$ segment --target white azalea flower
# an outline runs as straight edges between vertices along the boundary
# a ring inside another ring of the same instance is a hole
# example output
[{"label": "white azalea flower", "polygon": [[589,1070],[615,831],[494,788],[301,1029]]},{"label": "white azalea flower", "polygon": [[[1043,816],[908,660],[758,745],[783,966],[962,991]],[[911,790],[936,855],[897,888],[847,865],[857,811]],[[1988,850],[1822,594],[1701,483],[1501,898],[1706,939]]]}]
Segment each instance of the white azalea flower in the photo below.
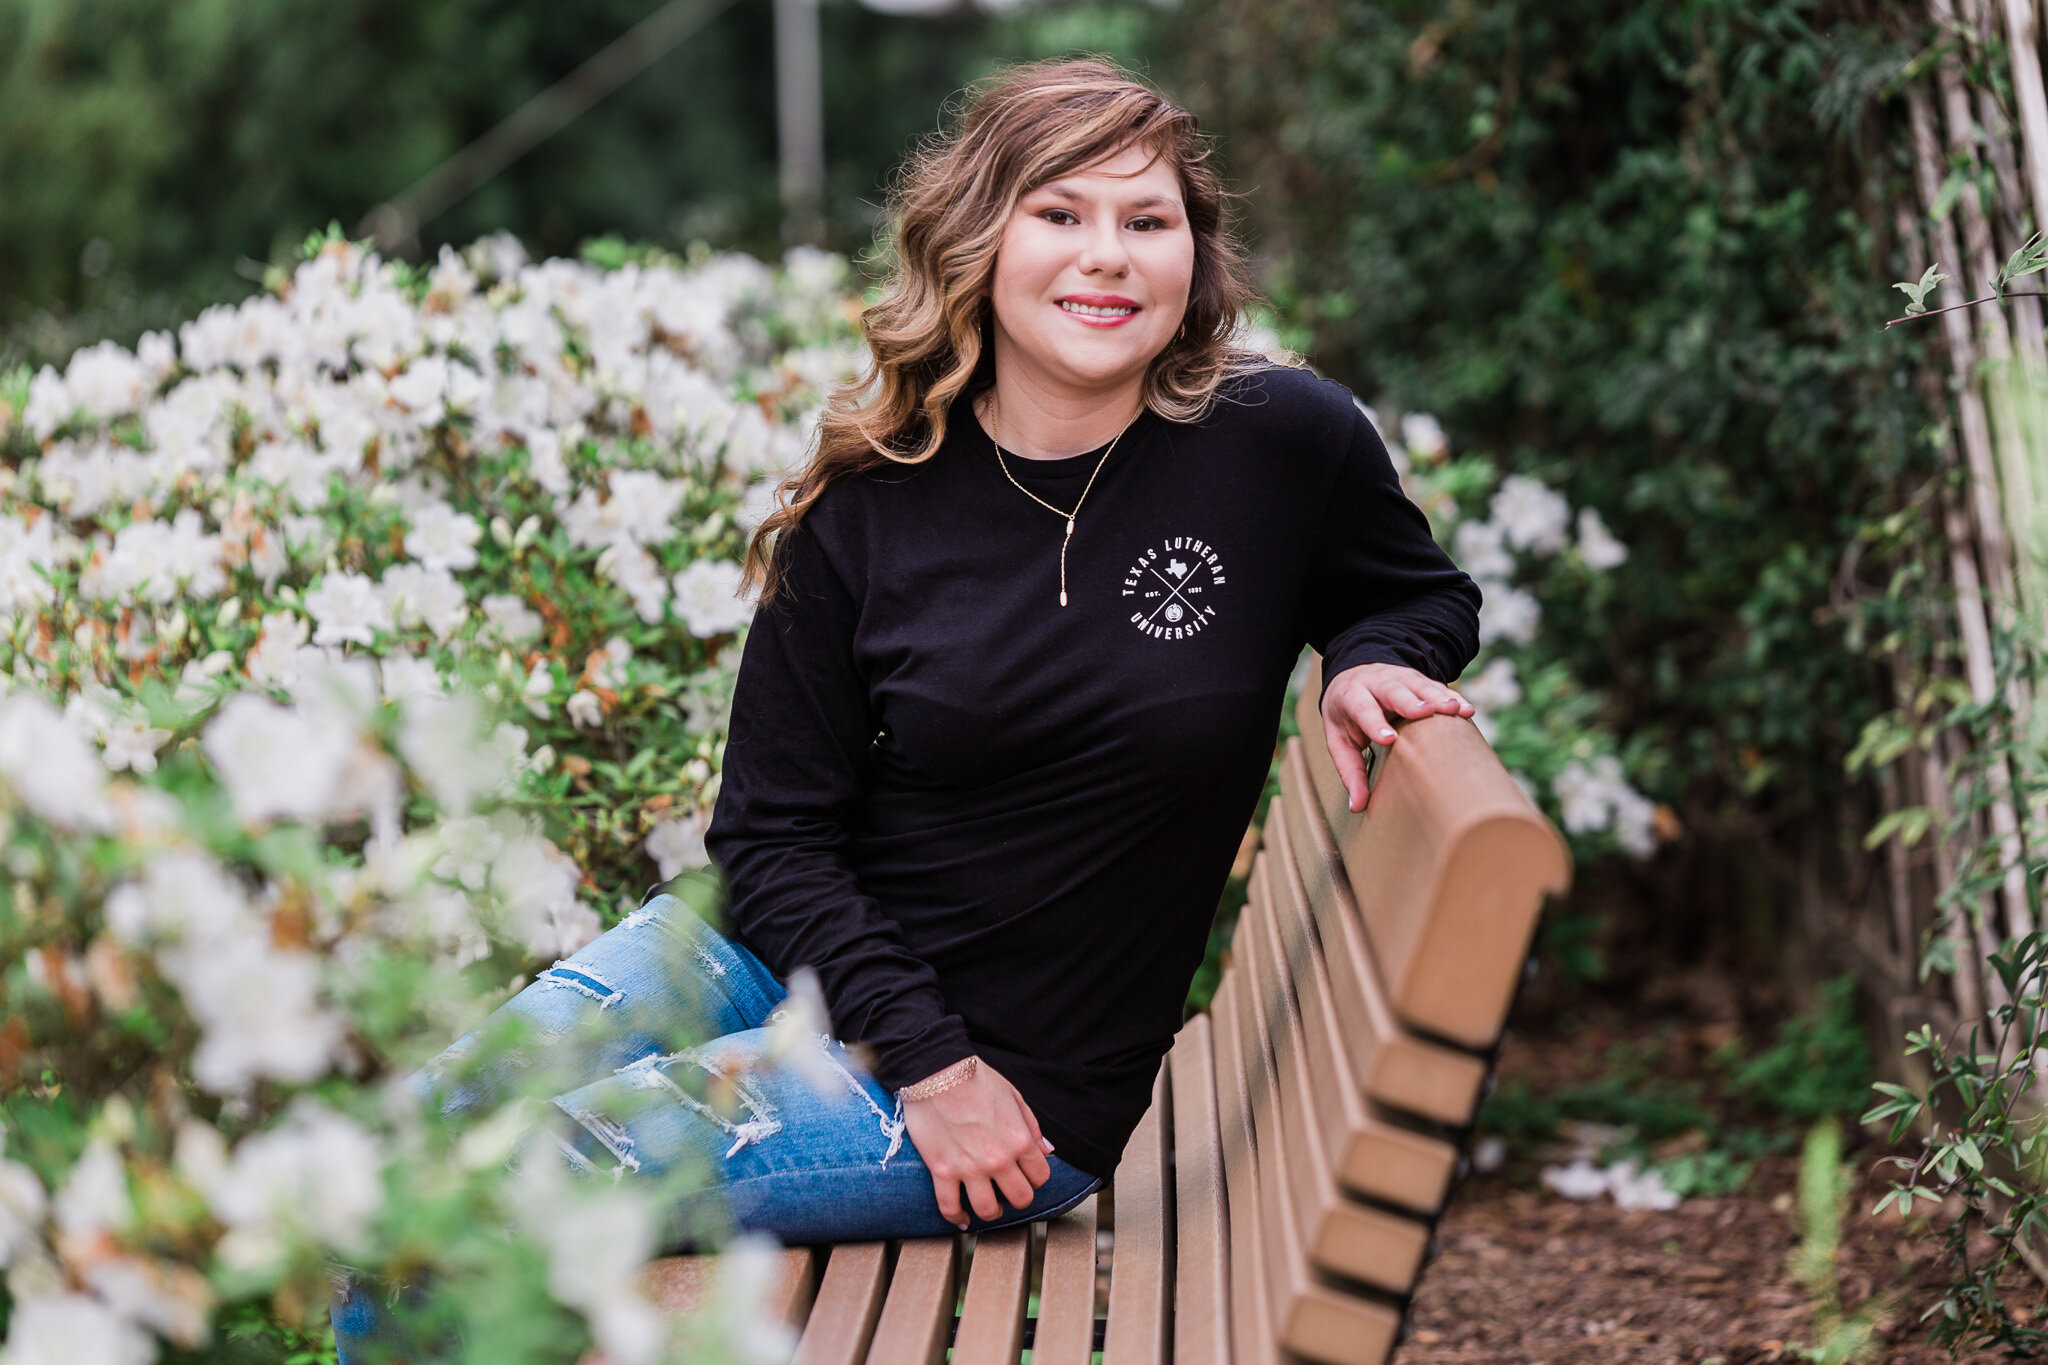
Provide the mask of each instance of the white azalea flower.
[{"label": "white azalea flower", "polygon": [[150,726],[146,718],[138,712],[128,712],[110,722],[103,733],[103,761],[111,771],[131,770],[137,773],[152,773],[157,765],[157,753],[171,737],[171,731]]},{"label": "white azalea flower", "polygon": [[178,1162],[206,1197],[211,1211],[229,1229],[219,1248],[223,1261],[238,1268],[257,1270],[277,1266],[295,1242],[344,1252],[364,1246],[371,1221],[383,1206],[382,1155],[374,1135],[352,1119],[309,1097],[296,1098],[282,1123],[244,1139],[228,1158],[221,1154],[218,1134],[192,1123],[179,1133]]},{"label": "white azalea flower", "polygon": [[660,819],[647,836],[643,846],[649,857],[655,861],[663,880],[671,879],[687,868],[706,866],[709,862],[701,817],[693,811]]},{"label": "white azalea flower", "polygon": [[1431,414],[1417,412],[1403,414],[1400,425],[1403,446],[1412,454],[1427,461],[1438,458],[1448,450],[1448,441],[1440,422]]},{"label": "white azalea flower", "polygon": [[305,608],[317,623],[312,642],[317,645],[353,643],[365,646],[373,645],[376,632],[390,630],[393,624],[388,606],[376,583],[355,571],[344,571],[325,575],[304,597]]},{"label": "white azalea flower", "polygon": [[1505,580],[1514,573],[1516,566],[1515,556],[1505,547],[1503,530],[1497,523],[1488,521],[1466,521],[1459,524],[1453,534],[1453,556],[1461,569],[1478,581]]},{"label": "white azalea flower", "polygon": [[[0,1269],[10,1265],[19,1256],[40,1244],[42,1223],[48,1202],[47,1192],[38,1177],[28,1167],[0,1156]],[[4,1153],[6,1130],[0,1127],[0,1153]]]},{"label": "white azalea flower", "polygon": [[1567,501],[1542,481],[1525,475],[1511,474],[1506,477],[1492,499],[1490,506],[1491,519],[1501,526],[1506,545],[1545,554],[1554,553],[1563,547],[1570,524],[1571,512]]},{"label": "white azalea flower", "polygon": [[1608,529],[1597,510],[1589,506],[1580,508],[1577,519],[1578,551],[1582,559],[1592,568],[1603,571],[1613,568],[1625,561],[1629,551]]},{"label": "white azalea flower", "polygon": [[1513,660],[1503,657],[1498,657],[1489,661],[1476,676],[1458,681],[1456,690],[1476,707],[1496,709],[1517,704],[1524,698]]},{"label": "white azalea flower", "polygon": [[138,880],[124,882],[110,893],[106,902],[106,921],[115,934],[133,944],[182,943],[197,947],[257,930],[245,888],[207,852],[192,848],[177,848],[155,856],[145,865]]},{"label": "white azalea flower", "polygon": [[1628,785],[1618,758],[1610,754],[1597,756],[1590,765],[1573,759],[1552,781],[1552,790],[1559,800],[1563,824],[1570,833],[1587,833],[1612,828],[1624,849],[1640,859],[1655,851],[1654,803]]},{"label": "white azalea flower", "polygon": [[614,584],[632,600],[637,614],[644,621],[650,624],[660,621],[668,600],[669,586],[657,561],[644,549],[629,540],[622,540],[609,545],[601,552],[596,565],[599,574]]},{"label": "white azalea flower", "polygon": [[156,1341],[99,1299],[79,1293],[25,1295],[16,1299],[12,1309],[6,1341],[0,1348],[0,1365],[149,1365],[157,1359]]},{"label": "white azalea flower", "polygon": [[440,640],[445,640],[469,618],[469,604],[466,592],[448,569],[412,563],[395,563],[385,570],[379,584],[384,605],[392,622],[402,627],[425,627]]},{"label": "white azalea flower", "polygon": [[452,815],[466,814],[481,797],[504,789],[512,778],[500,747],[484,742],[481,712],[475,700],[466,694],[411,697],[405,705],[398,740],[399,751],[438,804]]},{"label": "white azalea flower", "polygon": [[353,728],[338,716],[282,706],[254,694],[242,693],[228,699],[202,734],[202,747],[220,775],[240,818],[251,824],[273,818],[317,820],[324,816],[354,744]]},{"label": "white azalea flower", "polygon": [[603,722],[603,712],[601,700],[591,690],[578,688],[566,701],[565,710],[573,723],[580,728],[599,728]]},{"label": "white azalea flower", "polygon": [[1523,589],[1496,582],[1484,583],[1479,625],[1479,639],[1482,646],[1501,640],[1524,646],[1533,638],[1541,619],[1541,609],[1535,598]]},{"label": "white azalea flower", "polygon": [[203,1034],[192,1061],[192,1077],[201,1087],[218,1094],[237,1094],[263,1078],[304,1084],[325,1075],[344,1032],[343,1021],[320,1002],[319,960],[306,951],[273,949],[264,935],[227,938],[163,956],[163,961]]},{"label": "white azalea flower", "polygon": [[119,1152],[103,1137],[95,1137],[73,1165],[52,1204],[54,1220],[63,1234],[83,1238],[122,1232],[134,1220],[134,1203],[129,1193],[126,1170]]},{"label": "white azalea flower", "polygon": [[48,701],[32,691],[16,690],[0,701],[0,773],[29,809],[62,828],[106,828],[113,814],[106,798],[106,770],[89,745]]},{"label": "white azalea flower", "polygon": [[295,686],[305,668],[314,660],[326,657],[322,651],[308,644],[309,628],[301,618],[288,610],[264,615],[258,641],[246,658],[246,669],[251,679],[261,686],[289,689]]},{"label": "white azalea flower", "polygon": [[505,843],[505,836],[490,820],[472,816],[455,818],[442,822],[437,831],[442,852],[431,865],[434,874],[474,890],[480,890],[487,884],[493,860]]},{"label": "white azalea flower", "polygon": [[481,536],[481,527],[473,516],[456,510],[446,503],[435,500],[413,510],[411,524],[403,542],[406,552],[428,568],[459,571],[474,568],[478,561],[475,546]]},{"label": "white azalea flower", "polygon": [[491,887],[504,907],[506,932],[536,957],[556,958],[567,957],[599,934],[599,922],[595,911],[579,902],[576,892],[582,873],[573,860],[542,838],[530,835],[508,840],[491,868]]},{"label": "white azalea flower", "polygon": [[674,577],[673,609],[694,636],[708,638],[736,631],[751,622],[753,611],[752,601],[740,596],[743,585],[742,567],[730,560],[694,560]]},{"label": "white azalea flower", "polygon": [[408,698],[438,696],[446,690],[440,672],[430,660],[409,655],[398,654],[385,657],[379,664],[381,695],[385,701],[400,701]]},{"label": "white azalea flower", "polygon": [[508,644],[517,644],[536,638],[544,627],[544,619],[515,594],[488,594],[479,602],[486,621],[494,632]]}]

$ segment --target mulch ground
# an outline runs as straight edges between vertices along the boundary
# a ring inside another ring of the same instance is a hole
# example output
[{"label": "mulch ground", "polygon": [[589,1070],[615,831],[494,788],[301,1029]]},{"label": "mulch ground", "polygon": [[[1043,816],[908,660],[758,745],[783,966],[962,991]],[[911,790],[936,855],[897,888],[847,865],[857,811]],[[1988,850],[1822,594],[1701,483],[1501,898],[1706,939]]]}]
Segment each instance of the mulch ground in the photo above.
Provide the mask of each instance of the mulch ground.
[{"label": "mulch ground", "polygon": [[[1690,1199],[1671,1212],[1624,1211],[1605,1198],[1580,1204],[1531,1185],[1522,1169],[1519,1185],[1500,1175],[1474,1177],[1461,1186],[1440,1230],[1441,1253],[1424,1277],[1412,1311],[1413,1337],[1399,1354],[1400,1365],[1486,1362],[1490,1365],[1693,1365],[1796,1361],[1817,1336],[1809,1294],[1787,1265],[1800,1240],[1795,1201],[1797,1157],[1764,1157],[1745,1189],[1734,1196]],[[1890,1301],[1880,1323],[1881,1344],[1864,1358],[1902,1365],[1935,1365],[1951,1357],[1931,1344],[1917,1318],[1940,1295],[1939,1247],[1892,1211],[1870,1213],[1887,1188],[1888,1168],[1874,1169],[1885,1148],[1869,1142],[1850,1153],[1862,1183],[1852,1194],[1838,1262],[1843,1304],[1852,1311],[1879,1295]],[[1559,1077],[1584,1074],[1596,1050],[1582,1028],[1512,1038],[1501,1059],[1502,1078],[1524,1076],[1539,1088]],[[2009,1301],[2039,1315],[2048,1301],[2039,1282],[2020,1271],[2010,1281]],[[2004,1356],[1981,1352],[1962,1359],[1987,1362]]]}]

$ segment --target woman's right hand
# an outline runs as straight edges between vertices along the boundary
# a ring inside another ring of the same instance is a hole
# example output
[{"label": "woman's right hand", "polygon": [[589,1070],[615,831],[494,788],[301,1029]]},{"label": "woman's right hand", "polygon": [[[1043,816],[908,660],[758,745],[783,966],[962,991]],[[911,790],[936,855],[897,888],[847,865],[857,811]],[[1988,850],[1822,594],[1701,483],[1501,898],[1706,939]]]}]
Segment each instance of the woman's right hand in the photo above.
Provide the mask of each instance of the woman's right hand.
[{"label": "woman's right hand", "polygon": [[968,1225],[960,1194],[964,1186],[967,1205],[985,1222],[1002,1216],[996,1190],[1015,1211],[1026,1207],[1051,1174],[1046,1155],[1053,1149],[1040,1132],[1034,1115],[1015,1088],[982,1058],[969,1079],[927,1099],[903,1101],[904,1116],[911,1139],[931,1175],[940,1212],[947,1221],[964,1230]]}]

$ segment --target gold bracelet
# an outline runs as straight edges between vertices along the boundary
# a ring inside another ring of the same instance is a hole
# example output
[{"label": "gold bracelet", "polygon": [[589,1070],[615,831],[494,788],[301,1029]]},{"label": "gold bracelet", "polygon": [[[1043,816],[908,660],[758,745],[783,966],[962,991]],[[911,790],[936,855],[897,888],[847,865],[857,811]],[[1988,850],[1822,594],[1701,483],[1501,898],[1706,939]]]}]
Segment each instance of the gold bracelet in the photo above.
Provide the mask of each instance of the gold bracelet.
[{"label": "gold bracelet", "polygon": [[945,1069],[898,1091],[899,1097],[906,1101],[915,1101],[930,1098],[962,1083],[974,1075],[978,1066],[978,1055],[969,1055]]}]

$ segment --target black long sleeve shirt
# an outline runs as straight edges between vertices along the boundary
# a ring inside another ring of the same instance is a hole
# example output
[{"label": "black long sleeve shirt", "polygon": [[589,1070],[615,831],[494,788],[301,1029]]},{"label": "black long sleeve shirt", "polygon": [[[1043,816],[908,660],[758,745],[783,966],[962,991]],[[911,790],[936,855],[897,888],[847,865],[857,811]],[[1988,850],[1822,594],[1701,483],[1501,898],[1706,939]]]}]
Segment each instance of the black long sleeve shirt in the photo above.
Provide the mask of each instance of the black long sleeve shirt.
[{"label": "black long sleeve shirt", "polygon": [[[1397,662],[1450,682],[1476,654],[1479,590],[1433,540],[1423,513],[1404,496],[1381,439],[1343,385],[1277,364],[1228,379],[1207,418],[1176,424],[1145,410],[1115,445],[1079,512],[1066,558],[1070,606],[1059,605],[1061,519],[1011,483],[965,397],[952,406],[946,441],[929,462],[836,479],[778,546],[785,591],[757,613],[742,654],[709,849],[728,881],[731,928],[775,972],[816,968],[837,1037],[872,1046],[881,1084],[898,1089],[975,1052],[1016,1086],[1065,1160],[1106,1180],[1149,1101],[1152,1078],[1176,1031],[1227,873],[1268,771],[1287,680],[1305,642],[1326,656],[1326,677],[1367,661]],[[1100,448],[1068,459],[1007,459],[1011,474],[1052,505],[1071,509],[1101,456]]]}]

